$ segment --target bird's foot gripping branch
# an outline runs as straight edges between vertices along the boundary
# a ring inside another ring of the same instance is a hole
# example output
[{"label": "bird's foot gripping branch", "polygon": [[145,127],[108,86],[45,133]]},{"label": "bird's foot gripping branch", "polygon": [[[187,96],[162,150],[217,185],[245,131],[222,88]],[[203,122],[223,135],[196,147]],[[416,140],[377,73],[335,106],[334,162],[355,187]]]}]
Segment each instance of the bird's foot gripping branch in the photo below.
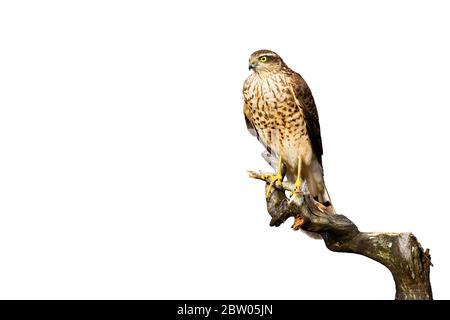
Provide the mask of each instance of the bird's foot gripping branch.
[{"label": "bird's foot gripping branch", "polygon": [[[360,254],[379,262],[390,270],[394,278],[396,289],[396,300],[432,300],[432,291],[429,277],[431,262],[431,258],[428,249],[424,251],[415,236],[409,232],[400,233],[380,232],[360,232],[355,224],[343,215],[329,213],[308,194],[295,194],[290,200],[285,196],[286,191],[292,191],[296,187],[291,183],[285,181],[281,183],[271,185],[267,199],[267,209],[272,218],[270,222],[270,226],[279,226],[289,218],[294,216],[294,223],[292,227],[295,230],[301,229],[321,236],[329,250],[337,252],[346,252]],[[255,172],[249,170],[249,177],[266,181],[266,192],[271,182],[267,175]]]}]

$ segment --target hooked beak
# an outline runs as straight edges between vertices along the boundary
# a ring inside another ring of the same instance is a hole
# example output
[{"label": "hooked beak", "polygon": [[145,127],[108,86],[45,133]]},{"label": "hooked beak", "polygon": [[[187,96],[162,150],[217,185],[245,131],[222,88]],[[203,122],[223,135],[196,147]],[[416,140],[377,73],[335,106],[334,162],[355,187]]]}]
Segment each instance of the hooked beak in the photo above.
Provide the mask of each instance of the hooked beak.
[{"label": "hooked beak", "polygon": [[248,67],[250,71],[251,70],[253,69],[254,70],[256,66],[256,64],[254,63],[250,63]]}]

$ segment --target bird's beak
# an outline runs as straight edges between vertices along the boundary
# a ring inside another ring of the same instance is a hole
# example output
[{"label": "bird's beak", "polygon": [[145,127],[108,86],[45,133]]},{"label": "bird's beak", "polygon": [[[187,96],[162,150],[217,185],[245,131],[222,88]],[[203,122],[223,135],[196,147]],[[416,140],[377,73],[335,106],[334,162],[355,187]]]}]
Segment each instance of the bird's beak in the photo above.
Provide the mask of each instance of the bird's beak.
[{"label": "bird's beak", "polygon": [[250,70],[255,69],[256,65],[255,63],[250,63],[248,67],[249,69]]}]

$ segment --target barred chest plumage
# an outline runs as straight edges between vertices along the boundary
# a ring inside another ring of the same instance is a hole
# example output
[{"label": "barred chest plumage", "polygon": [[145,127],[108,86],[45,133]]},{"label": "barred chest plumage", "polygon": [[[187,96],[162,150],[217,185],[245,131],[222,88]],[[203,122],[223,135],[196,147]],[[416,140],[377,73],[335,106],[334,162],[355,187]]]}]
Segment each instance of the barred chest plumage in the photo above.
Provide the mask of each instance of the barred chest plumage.
[{"label": "barred chest plumage", "polygon": [[288,76],[284,73],[259,74],[255,72],[248,77],[244,84],[244,100],[247,105],[247,115],[252,121],[263,144],[267,146],[278,155],[281,155],[285,162],[293,169],[297,167],[298,155],[301,151],[305,152],[311,149],[307,132],[306,124],[302,110],[297,104],[292,85]]}]

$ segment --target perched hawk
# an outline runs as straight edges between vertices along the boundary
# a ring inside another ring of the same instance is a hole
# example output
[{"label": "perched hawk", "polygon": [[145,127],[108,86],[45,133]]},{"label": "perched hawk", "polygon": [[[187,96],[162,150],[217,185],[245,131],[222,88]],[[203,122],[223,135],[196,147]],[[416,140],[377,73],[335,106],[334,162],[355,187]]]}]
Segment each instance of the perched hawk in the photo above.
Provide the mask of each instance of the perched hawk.
[{"label": "perched hawk", "polygon": [[296,184],[295,192],[301,192],[302,182],[306,181],[307,189],[317,201],[332,209],[331,202],[324,183],[322,164],[322,156],[323,152],[318,114],[312,94],[304,79],[286,65],[279,55],[272,51],[266,50],[258,50],[251,55],[249,61],[249,69],[254,70],[246,80],[243,87],[245,120],[249,130],[270,152],[275,153],[279,161],[277,173],[270,176],[272,184],[283,180],[282,170],[288,181]]}]

